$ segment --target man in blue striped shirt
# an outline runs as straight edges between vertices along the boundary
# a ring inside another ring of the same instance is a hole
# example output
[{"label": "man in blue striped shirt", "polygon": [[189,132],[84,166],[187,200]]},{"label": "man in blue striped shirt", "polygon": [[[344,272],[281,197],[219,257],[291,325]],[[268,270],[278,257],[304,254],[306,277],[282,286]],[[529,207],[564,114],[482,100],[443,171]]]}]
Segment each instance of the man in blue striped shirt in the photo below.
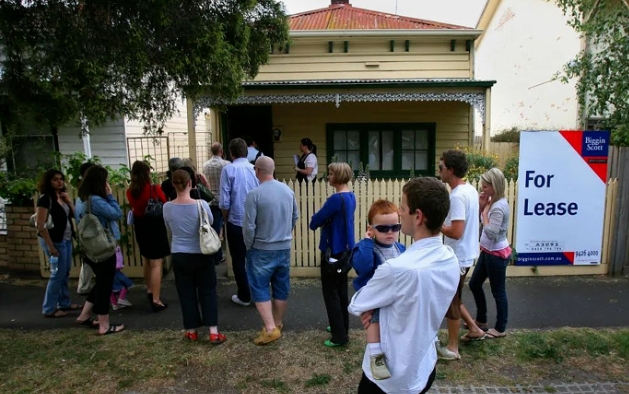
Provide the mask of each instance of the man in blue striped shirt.
[{"label": "man in blue striped shirt", "polygon": [[224,219],[226,223],[227,237],[238,293],[232,296],[231,301],[242,306],[250,305],[251,296],[245,268],[246,252],[242,228],[245,209],[245,201],[248,193],[260,184],[255,174],[254,167],[247,159],[247,146],[244,140],[240,138],[235,138],[229,142],[229,152],[233,163],[225,166],[221,172],[219,208],[222,210]]}]

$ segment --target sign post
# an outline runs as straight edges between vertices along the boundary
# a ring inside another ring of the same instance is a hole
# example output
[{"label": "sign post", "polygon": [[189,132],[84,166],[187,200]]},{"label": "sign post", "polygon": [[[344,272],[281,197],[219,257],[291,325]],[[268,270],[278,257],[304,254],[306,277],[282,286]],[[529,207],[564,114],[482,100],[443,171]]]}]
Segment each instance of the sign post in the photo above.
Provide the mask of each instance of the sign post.
[{"label": "sign post", "polygon": [[517,233],[516,249],[517,253],[516,265],[596,265],[601,263],[607,172],[607,164],[610,133],[605,131],[527,131],[521,133],[518,188]]}]

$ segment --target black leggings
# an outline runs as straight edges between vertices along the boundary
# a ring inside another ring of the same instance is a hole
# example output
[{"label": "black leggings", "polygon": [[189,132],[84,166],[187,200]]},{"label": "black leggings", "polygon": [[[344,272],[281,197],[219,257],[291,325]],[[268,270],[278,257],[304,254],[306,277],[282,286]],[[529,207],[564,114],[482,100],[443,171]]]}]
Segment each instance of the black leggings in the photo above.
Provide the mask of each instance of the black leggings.
[{"label": "black leggings", "polygon": [[95,284],[87,297],[86,301],[93,304],[92,312],[98,315],[108,315],[110,307],[110,296],[112,291],[116,269],[116,255],[114,255],[108,259],[98,263],[94,263],[84,256],[83,262],[91,267],[95,275]]}]

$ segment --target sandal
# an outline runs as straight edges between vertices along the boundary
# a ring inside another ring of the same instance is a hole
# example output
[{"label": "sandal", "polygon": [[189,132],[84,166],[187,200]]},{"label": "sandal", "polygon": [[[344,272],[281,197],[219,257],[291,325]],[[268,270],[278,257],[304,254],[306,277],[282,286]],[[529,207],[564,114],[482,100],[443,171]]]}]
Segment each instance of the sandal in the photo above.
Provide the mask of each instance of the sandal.
[{"label": "sandal", "polygon": [[473,337],[469,336],[469,333],[467,333],[460,338],[460,342],[464,343],[468,343],[472,342],[481,341],[485,340],[487,338],[487,334],[485,333],[479,337]]},{"label": "sandal", "polygon": [[57,309],[51,313],[47,314],[44,314],[44,317],[47,318],[58,318],[67,316],[68,313],[62,310],[58,309]]},{"label": "sandal", "polygon": [[[121,332],[125,330],[125,328],[123,324],[110,324],[108,329],[104,333],[100,333],[97,335],[106,335],[113,334]],[[119,329],[117,328],[122,327]]]},{"label": "sandal", "polygon": [[84,326],[91,328],[99,328],[99,324],[97,320],[93,317],[91,317],[87,319],[82,321],[78,320],[79,319],[75,320],[75,324],[81,325]]},{"label": "sandal", "polygon": [[[486,332],[489,329],[488,324],[489,323],[479,323],[478,321],[474,320],[474,322],[477,326],[477,327]],[[462,328],[465,330],[469,330],[469,329],[468,325],[464,322],[463,321]]]},{"label": "sandal", "polygon": [[59,310],[64,311],[75,311],[80,310],[84,307],[83,306],[82,304],[71,304],[71,305],[67,307],[59,308]]},{"label": "sandal", "polygon": [[499,332],[496,330],[492,328],[493,329],[488,330],[486,334],[486,338],[489,339],[498,339],[506,337],[507,334],[504,332]]},{"label": "sandal", "polygon": [[219,332],[215,334],[214,333],[210,333],[209,336],[209,342],[214,345],[222,344],[227,339],[225,335]]}]

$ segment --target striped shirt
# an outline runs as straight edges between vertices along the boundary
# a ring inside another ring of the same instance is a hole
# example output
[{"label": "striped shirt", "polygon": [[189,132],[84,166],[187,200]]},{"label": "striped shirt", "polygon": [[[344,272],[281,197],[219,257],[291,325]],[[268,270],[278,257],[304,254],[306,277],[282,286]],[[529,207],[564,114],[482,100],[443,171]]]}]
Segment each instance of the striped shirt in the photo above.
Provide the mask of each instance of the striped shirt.
[{"label": "striped shirt", "polygon": [[215,197],[215,200],[209,205],[218,205],[220,201],[220,185],[221,173],[223,168],[231,162],[223,159],[219,156],[214,155],[207,161],[203,165],[202,171],[209,185],[209,189]]}]

